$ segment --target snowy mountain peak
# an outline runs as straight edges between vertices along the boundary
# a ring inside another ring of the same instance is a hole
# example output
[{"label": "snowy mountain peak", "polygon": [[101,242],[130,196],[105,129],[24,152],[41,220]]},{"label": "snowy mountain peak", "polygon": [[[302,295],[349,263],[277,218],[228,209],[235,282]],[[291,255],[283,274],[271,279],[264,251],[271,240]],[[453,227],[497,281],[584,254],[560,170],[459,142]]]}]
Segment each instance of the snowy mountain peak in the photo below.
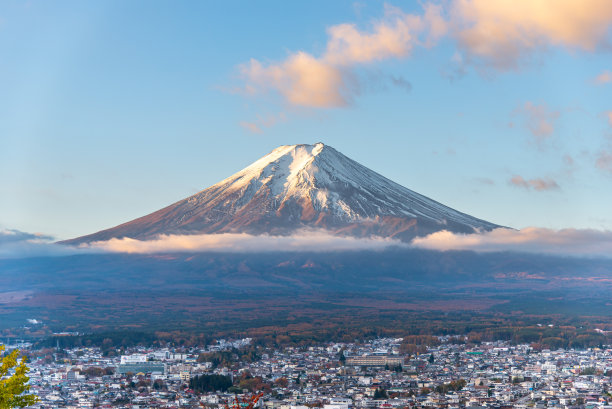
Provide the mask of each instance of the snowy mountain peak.
[{"label": "snowy mountain peak", "polygon": [[459,232],[469,233],[479,230],[489,230],[498,226],[452,209],[406,188],[361,165],[331,147],[319,142],[312,145],[305,144],[281,146],[230,177],[192,196],[151,214],[113,228],[72,240],[67,243],[78,243],[109,239],[114,237],[151,238],[159,234],[184,234],[238,232],[257,234],[288,234],[304,228],[322,228],[341,235],[394,237],[408,241],[415,237],[444,229]]},{"label": "snowy mountain peak", "polygon": [[253,174],[269,166],[286,167],[292,172],[295,173],[310,163],[313,159],[324,151],[336,151],[320,142],[313,145],[302,144],[298,145],[282,145],[238,173],[232,177],[243,174]]}]

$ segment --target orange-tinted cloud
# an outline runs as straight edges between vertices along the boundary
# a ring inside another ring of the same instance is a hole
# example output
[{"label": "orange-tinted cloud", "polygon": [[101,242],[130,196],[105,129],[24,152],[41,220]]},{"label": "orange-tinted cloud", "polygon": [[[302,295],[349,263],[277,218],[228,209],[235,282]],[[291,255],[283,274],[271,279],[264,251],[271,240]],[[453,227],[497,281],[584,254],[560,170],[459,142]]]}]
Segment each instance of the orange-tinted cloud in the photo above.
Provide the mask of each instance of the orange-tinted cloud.
[{"label": "orange-tinted cloud", "polygon": [[593,79],[594,83],[599,85],[606,84],[610,82],[612,82],[612,74],[609,70],[605,70]]},{"label": "orange-tinted cloud", "polygon": [[535,253],[544,253],[568,255],[588,255],[609,257],[612,252],[612,232],[592,229],[567,229],[557,230],[531,227],[518,230],[502,228],[479,234],[458,234],[447,231],[437,232],[422,238],[415,238],[412,243],[416,247],[442,251],[453,250],[469,250],[486,252],[513,251]]},{"label": "orange-tinted cloud", "polygon": [[263,132],[261,128],[255,123],[253,122],[241,121],[240,120],[239,125],[251,132],[259,134]]},{"label": "orange-tinted cloud", "polygon": [[560,46],[565,48],[592,51],[607,44],[609,30],[612,23],[612,2],[607,0],[454,0],[451,7],[450,18],[454,36],[458,39],[460,46],[470,58],[500,70],[517,69],[524,58],[535,52],[543,50],[550,46]]},{"label": "orange-tinted cloud", "polygon": [[247,79],[253,89],[258,91],[275,90],[281,94],[288,103],[299,106],[316,107],[336,107],[346,105],[351,97],[350,85],[340,69],[322,61],[305,52],[299,52],[290,56],[283,62],[266,66],[254,59],[241,68],[243,74]]},{"label": "orange-tinted cloud", "polygon": [[405,58],[410,54],[415,45],[421,44],[426,45],[417,36],[425,30],[429,30],[428,44],[433,43],[446,33],[446,23],[441,14],[442,7],[431,4],[425,4],[425,13],[421,16],[403,13],[400,9],[386,5],[386,16],[384,20],[375,23],[372,32],[362,32],[353,24],[342,24],[334,26],[328,29],[329,38],[326,51],[322,59],[330,64],[338,66],[349,66],[361,63],[367,63],[394,58]]},{"label": "orange-tinted cloud", "polygon": [[514,186],[521,187],[527,189],[535,189],[536,191],[540,191],[555,190],[560,188],[557,182],[549,178],[536,178],[528,180],[519,175],[515,175],[510,179],[509,183]]},{"label": "orange-tinted cloud", "polygon": [[[359,79],[355,74],[355,67],[367,65],[383,60],[408,58],[416,47],[433,47],[443,36],[455,39],[461,52],[455,53],[453,60],[461,65],[450,76],[461,76],[467,63],[504,71],[518,68],[530,56],[554,46],[590,52],[608,45],[610,27],[612,23],[612,0],[449,0],[440,4],[433,2],[422,2],[422,13],[410,14],[387,4],[383,19],[373,22],[370,30],[362,30],[352,23],[339,24],[327,28],[328,39],[323,54],[316,56],[304,51],[291,52],[283,61],[265,64],[254,58],[239,68],[246,83],[242,91],[250,95],[273,91],[277,93],[290,105],[322,108],[348,106],[360,92]],[[599,82],[609,82],[610,72],[605,72],[598,77]]]},{"label": "orange-tinted cloud", "polygon": [[318,58],[303,51],[292,53],[283,61],[266,65],[255,59],[239,68],[247,83],[245,88],[250,94],[276,90],[290,105],[323,108],[347,106],[359,92],[360,88],[352,69],[357,66],[394,58],[407,58],[416,45],[431,46],[439,38],[446,33],[446,24],[441,14],[442,7],[426,3],[423,15],[407,14],[396,8],[387,5],[384,18],[374,23],[371,31],[361,31],[353,24],[342,24],[333,26],[328,29],[328,40],[325,53]]}]

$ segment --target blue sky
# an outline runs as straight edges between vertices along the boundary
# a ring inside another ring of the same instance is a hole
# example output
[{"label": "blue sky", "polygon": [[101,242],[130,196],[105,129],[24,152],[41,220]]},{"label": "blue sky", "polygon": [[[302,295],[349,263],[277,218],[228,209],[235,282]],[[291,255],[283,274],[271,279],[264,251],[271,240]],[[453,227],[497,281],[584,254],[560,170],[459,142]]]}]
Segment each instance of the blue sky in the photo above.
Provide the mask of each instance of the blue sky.
[{"label": "blue sky", "polygon": [[[282,144],[324,142],[396,182],[474,216],[512,227],[579,228],[612,229],[612,55],[610,51],[612,12],[609,2],[560,0],[541,16],[531,13],[529,4],[553,5],[551,0],[489,2],[495,11],[480,0],[433,2],[302,2],[8,1],[0,6],[0,227],[70,238],[110,227],[154,211],[220,181]],[[516,18],[504,8],[511,4],[530,19]],[[308,64],[292,65],[300,55]]]}]

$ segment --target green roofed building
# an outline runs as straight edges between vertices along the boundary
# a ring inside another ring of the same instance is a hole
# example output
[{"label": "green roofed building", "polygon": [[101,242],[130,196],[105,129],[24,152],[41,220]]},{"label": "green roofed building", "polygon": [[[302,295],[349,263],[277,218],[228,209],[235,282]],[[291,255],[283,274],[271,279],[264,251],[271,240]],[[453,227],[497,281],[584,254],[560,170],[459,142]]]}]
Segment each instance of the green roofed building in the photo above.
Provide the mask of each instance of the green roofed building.
[{"label": "green roofed building", "polygon": [[117,372],[121,374],[134,373],[132,374],[141,373],[158,373],[165,374],[166,370],[165,364],[159,361],[147,361],[145,362],[131,363],[125,364],[121,364],[117,366]]}]

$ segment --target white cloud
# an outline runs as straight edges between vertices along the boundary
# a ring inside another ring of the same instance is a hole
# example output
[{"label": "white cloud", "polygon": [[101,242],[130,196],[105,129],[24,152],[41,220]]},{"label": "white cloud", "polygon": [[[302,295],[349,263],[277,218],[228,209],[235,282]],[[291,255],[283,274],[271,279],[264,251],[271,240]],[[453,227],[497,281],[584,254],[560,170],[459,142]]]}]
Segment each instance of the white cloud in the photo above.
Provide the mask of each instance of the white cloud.
[{"label": "white cloud", "polygon": [[469,250],[483,252],[494,252],[509,251],[533,253],[542,253],[562,255],[589,256],[601,256],[610,257],[612,253],[612,231],[588,229],[565,229],[557,230],[533,227],[529,227],[519,230],[501,228],[488,232],[470,235],[453,233],[448,231],[434,233],[422,238],[413,239],[412,245],[420,248],[443,251],[452,250]]},{"label": "white cloud", "polygon": [[421,238],[416,238],[409,244],[394,239],[377,237],[361,238],[336,236],[323,230],[307,230],[288,236],[253,235],[233,233],[192,235],[161,235],[151,240],[139,240],[128,238],[114,239],[86,244],[77,247],[55,244],[48,241],[35,243],[26,242],[14,242],[8,247],[1,246],[0,258],[17,258],[95,253],[120,253],[143,254],[180,252],[218,252],[241,253],[284,252],[321,252],[375,250],[384,250],[390,248],[419,248],[442,251],[451,250],[467,250],[483,252],[497,252],[504,251],[583,256],[612,256],[612,231],[606,231],[587,229],[568,229],[556,230],[532,227],[520,230],[502,228],[487,232],[472,234],[459,234],[446,231],[437,232]]}]

